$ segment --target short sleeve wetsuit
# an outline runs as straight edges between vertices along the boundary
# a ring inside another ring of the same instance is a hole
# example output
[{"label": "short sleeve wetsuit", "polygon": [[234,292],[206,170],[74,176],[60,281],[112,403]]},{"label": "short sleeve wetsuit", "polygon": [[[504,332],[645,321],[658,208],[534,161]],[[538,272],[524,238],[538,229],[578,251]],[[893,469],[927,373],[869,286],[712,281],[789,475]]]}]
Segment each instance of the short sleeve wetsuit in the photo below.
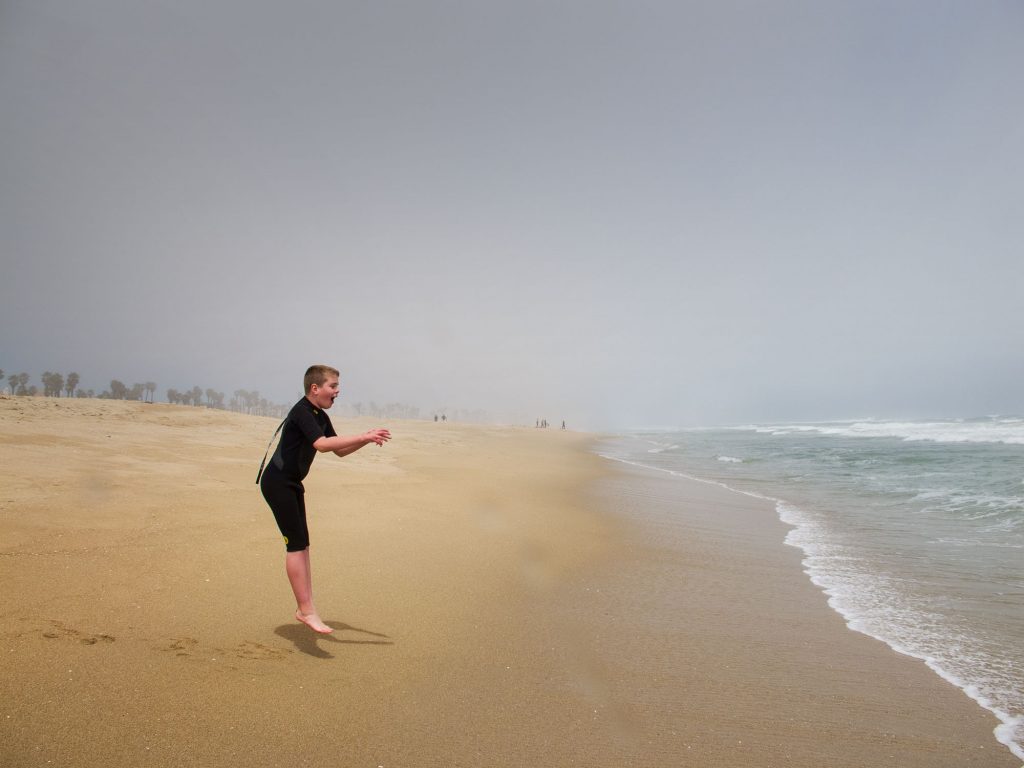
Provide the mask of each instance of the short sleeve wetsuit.
[{"label": "short sleeve wetsuit", "polygon": [[327,414],[303,396],[293,407],[285,420],[279,443],[261,478],[260,485],[262,493],[272,511],[285,542],[287,551],[302,551],[310,545],[304,502],[304,490],[302,481],[308,473],[317,452],[312,443],[322,437],[335,437],[336,433]]}]

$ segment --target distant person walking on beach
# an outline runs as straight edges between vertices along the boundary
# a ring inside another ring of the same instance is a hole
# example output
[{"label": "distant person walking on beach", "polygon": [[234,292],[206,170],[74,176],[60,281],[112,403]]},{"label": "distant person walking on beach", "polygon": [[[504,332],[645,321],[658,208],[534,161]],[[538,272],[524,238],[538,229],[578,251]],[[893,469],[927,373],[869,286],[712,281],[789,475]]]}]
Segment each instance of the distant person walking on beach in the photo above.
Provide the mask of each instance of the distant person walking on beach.
[{"label": "distant person walking on beach", "polygon": [[273,513],[286,545],[286,571],[297,605],[295,618],[317,632],[327,634],[334,631],[320,618],[313,601],[308,533],[302,481],[308,473],[317,452],[332,452],[342,458],[371,443],[381,446],[392,437],[387,429],[375,429],[355,436],[337,436],[326,411],[331,407],[339,392],[339,371],[326,365],[313,365],[306,371],[304,379],[305,396],[295,404],[280,427],[281,438],[270,461],[257,477],[263,495]]}]

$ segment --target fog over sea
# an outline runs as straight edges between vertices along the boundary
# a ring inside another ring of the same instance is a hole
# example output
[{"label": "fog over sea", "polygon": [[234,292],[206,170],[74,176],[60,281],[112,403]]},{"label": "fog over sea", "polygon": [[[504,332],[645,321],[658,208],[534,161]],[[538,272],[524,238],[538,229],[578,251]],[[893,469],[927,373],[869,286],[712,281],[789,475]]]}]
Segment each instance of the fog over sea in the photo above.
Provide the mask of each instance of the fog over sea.
[{"label": "fog over sea", "polygon": [[856,630],[882,640],[901,653],[916,657],[1001,719],[995,737],[1024,760],[1024,417],[986,417],[943,421],[863,421],[788,424],[634,432],[608,440],[599,450],[607,458],[713,483],[774,501],[780,519],[793,527],[785,542],[803,550],[806,574],[828,595],[829,604]]}]

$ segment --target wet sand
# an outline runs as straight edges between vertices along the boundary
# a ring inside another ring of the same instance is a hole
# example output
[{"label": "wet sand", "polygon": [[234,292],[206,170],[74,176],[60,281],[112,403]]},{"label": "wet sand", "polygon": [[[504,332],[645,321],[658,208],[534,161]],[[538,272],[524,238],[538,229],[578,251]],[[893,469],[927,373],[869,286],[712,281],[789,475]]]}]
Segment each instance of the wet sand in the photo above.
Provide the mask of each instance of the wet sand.
[{"label": "wet sand", "polygon": [[[555,766],[570,765],[1017,766],[991,735],[995,720],[920,664],[847,629],[799,570],[799,552],[781,544],[785,531],[770,508],[717,488],[627,473],[590,453],[591,437],[558,431],[409,422],[389,423],[395,439],[383,449],[371,446],[346,459],[320,455],[306,481],[317,605],[336,633],[322,638],[296,622],[283,567],[283,546],[253,479],[276,420],[158,404],[0,397],[0,765],[62,765]],[[339,433],[358,432],[377,423],[337,420]]]}]

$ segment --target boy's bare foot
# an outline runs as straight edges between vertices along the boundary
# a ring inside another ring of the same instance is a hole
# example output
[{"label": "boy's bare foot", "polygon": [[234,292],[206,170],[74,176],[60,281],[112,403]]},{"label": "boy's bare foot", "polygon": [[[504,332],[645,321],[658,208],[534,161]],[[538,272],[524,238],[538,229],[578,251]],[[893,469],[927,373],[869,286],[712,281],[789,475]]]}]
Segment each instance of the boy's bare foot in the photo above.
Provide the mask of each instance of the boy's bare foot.
[{"label": "boy's bare foot", "polygon": [[295,613],[295,618],[308,626],[317,633],[326,634],[333,633],[334,629],[325,624],[316,613],[304,614],[297,610]]}]

